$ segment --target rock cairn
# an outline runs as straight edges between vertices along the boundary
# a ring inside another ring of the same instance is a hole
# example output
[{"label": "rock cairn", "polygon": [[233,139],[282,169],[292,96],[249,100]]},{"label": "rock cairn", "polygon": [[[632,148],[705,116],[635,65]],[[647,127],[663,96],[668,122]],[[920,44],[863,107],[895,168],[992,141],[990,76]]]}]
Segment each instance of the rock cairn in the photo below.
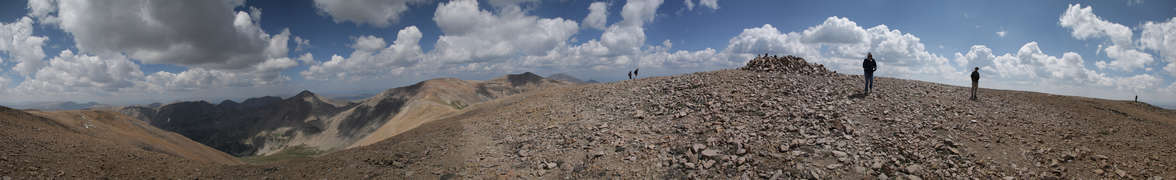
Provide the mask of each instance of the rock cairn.
[{"label": "rock cairn", "polygon": [[748,62],[745,66],[739,69],[743,70],[765,72],[774,72],[793,73],[809,75],[821,75],[832,74],[832,72],[825,68],[823,65],[814,63],[808,63],[802,58],[790,55],[786,56],[774,56],[776,55],[769,56],[765,54],[764,56],[758,56]]}]

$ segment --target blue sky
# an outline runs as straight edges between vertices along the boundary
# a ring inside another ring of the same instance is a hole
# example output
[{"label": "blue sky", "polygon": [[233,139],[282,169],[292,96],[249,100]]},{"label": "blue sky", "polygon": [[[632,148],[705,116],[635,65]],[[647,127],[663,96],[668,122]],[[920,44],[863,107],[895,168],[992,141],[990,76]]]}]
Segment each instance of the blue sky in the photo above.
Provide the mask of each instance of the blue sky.
[{"label": "blue sky", "polygon": [[1,1],[0,15],[0,88],[0,104],[8,105],[48,101],[95,101],[112,105],[189,100],[213,101],[269,95],[290,95],[305,89],[329,95],[371,93],[438,77],[484,80],[510,73],[535,72],[543,75],[566,73],[585,79],[612,81],[624,79],[626,71],[640,67],[645,74],[660,76],[738,67],[756,54],[797,55],[845,73],[860,74],[857,65],[865,52],[873,52],[880,60],[880,75],[965,86],[971,67],[982,67],[985,87],[1126,100],[1137,94],[1145,101],[1168,106],[1176,105],[1176,2],[1151,0],[1107,1],[842,1],[729,1],[709,0],[573,1],[500,0],[486,1],[441,1],[419,0],[367,1],[306,0],[278,1],[196,1],[163,3],[135,0],[101,4],[70,0]]}]

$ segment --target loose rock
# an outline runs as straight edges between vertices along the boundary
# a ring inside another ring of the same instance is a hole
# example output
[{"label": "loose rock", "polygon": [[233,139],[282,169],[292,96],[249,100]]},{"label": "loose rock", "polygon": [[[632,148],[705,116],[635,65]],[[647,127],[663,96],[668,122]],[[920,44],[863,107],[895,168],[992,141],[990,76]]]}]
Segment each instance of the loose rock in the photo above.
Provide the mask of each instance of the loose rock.
[{"label": "loose rock", "polygon": [[710,149],[706,149],[708,150],[703,150],[701,154],[706,157],[714,157],[720,155],[720,152],[718,150]]}]

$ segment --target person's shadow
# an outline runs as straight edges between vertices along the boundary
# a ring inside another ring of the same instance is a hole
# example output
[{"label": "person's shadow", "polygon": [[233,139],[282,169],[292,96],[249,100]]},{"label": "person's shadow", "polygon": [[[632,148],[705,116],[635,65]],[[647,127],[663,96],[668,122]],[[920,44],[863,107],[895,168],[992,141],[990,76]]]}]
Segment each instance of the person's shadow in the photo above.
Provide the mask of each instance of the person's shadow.
[{"label": "person's shadow", "polygon": [[854,94],[848,96],[849,99],[862,99],[866,97],[866,94],[861,92]]}]

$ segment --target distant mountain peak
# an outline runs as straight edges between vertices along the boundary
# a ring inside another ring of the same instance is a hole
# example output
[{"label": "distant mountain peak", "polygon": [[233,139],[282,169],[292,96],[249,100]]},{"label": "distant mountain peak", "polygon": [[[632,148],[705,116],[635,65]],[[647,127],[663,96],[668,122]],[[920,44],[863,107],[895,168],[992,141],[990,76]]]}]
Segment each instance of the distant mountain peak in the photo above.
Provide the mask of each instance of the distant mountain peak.
[{"label": "distant mountain peak", "polygon": [[565,73],[557,73],[546,77],[549,79],[564,81],[574,83],[580,84],[581,83],[585,83],[585,81]]},{"label": "distant mountain peak", "polygon": [[316,95],[308,90],[304,90],[293,97],[298,98],[311,97]]},{"label": "distant mountain peak", "polygon": [[108,106],[106,105],[91,101],[84,103],[80,103],[72,101],[48,101],[46,102],[37,102],[14,106],[20,109],[28,109],[51,110],[75,110],[84,109],[101,106]]},{"label": "distant mountain peak", "polygon": [[246,100],[240,103],[241,104],[243,108],[253,108],[265,106],[270,104],[275,103],[282,101],[283,100],[279,97],[271,96],[264,96],[262,97],[258,97],[246,99]]},{"label": "distant mountain peak", "polygon": [[512,86],[519,86],[527,84],[536,83],[541,82],[544,78],[543,77],[533,73],[529,72],[523,72],[525,73],[517,74],[508,74],[506,77],[507,82],[511,83]]}]

